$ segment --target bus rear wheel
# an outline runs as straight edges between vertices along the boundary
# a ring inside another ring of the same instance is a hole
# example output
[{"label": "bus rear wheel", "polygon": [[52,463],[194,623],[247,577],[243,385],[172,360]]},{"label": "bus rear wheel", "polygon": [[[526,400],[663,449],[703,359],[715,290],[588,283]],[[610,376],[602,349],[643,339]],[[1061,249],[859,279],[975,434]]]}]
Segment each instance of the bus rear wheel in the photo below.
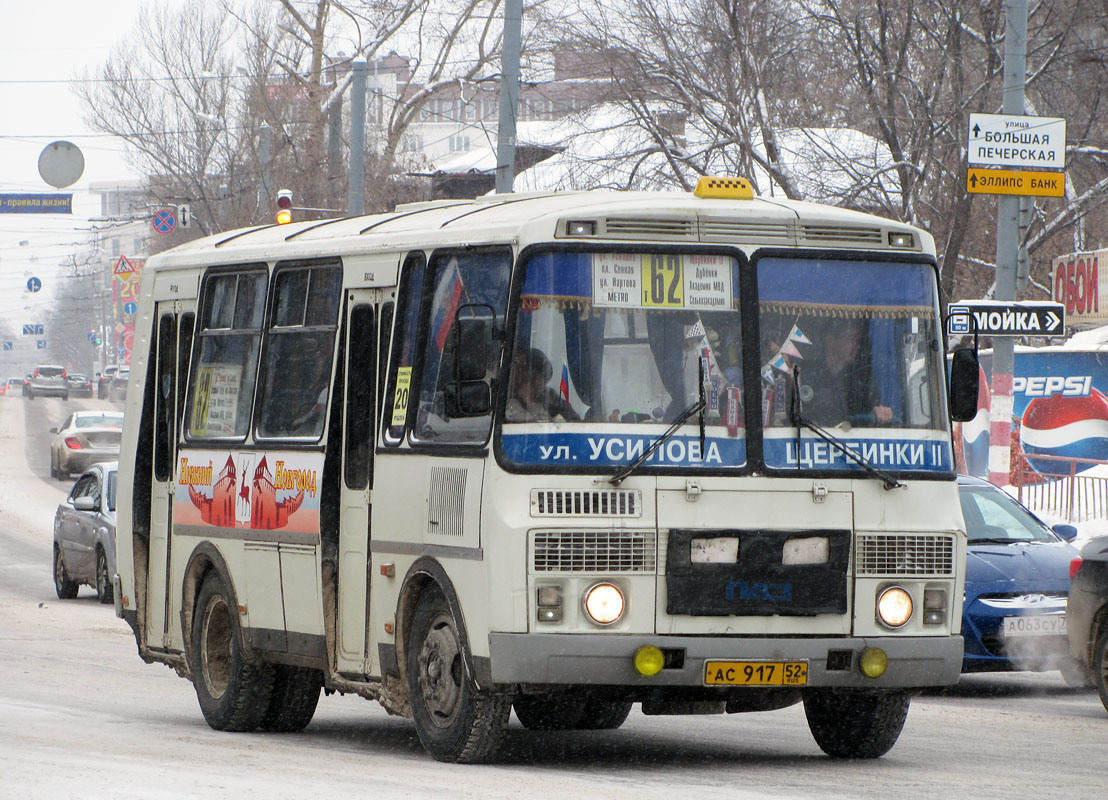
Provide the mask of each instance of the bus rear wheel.
[{"label": "bus rear wheel", "polygon": [[407,674],[413,718],[421,744],[436,760],[453,763],[481,763],[493,757],[503,741],[511,708],[512,697],[478,689],[466,668],[467,656],[466,645],[447,602],[439,591],[431,590],[422,596],[414,613],[408,647]]},{"label": "bus rear wheel", "polygon": [[224,581],[217,572],[212,571],[205,577],[197,601],[191,629],[190,668],[195,689],[204,718],[213,729],[224,731],[253,731],[261,725],[270,704],[275,676],[273,666],[265,663],[250,663],[243,656],[238,616]]},{"label": "bus rear wheel", "polygon": [[888,752],[896,742],[904,725],[910,702],[910,695],[906,692],[882,692],[827,689],[809,691],[804,695],[803,703],[810,730],[817,744],[829,756],[841,758],[877,758]]}]

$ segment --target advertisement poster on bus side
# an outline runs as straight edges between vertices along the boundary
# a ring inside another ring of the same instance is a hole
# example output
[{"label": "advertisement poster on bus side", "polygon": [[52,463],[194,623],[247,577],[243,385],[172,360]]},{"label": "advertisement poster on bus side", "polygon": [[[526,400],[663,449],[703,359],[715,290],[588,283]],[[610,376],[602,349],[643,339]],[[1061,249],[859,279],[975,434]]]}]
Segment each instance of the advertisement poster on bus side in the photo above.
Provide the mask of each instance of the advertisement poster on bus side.
[{"label": "advertisement poster on bus side", "polygon": [[181,452],[177,465],[174,504],[174,521],[177,525],[318,533],[320,529],[320,488],[324,454],[271,451],[189,450]]}]

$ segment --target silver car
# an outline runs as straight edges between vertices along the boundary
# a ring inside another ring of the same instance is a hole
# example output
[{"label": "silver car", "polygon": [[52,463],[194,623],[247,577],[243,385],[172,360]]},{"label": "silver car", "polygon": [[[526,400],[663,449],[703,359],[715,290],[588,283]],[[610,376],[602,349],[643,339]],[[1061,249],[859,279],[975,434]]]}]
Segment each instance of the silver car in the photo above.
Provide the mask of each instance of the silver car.
[{"label": "silver car", "polygon": [[27,395],[30,400],[40,396],[54,396],[69,400],[69,386],[65,368],[58,365],[38,365],[32,375]]},{"label": "silver car", "polygon": [[123,422],[123,413],[113,411],[79,411],[70,414],[60,428],[49,428],[54,435],[50,445],[50,475],[64,481],[71,473],[85,470],[93,463],[118,459]]},{"label": "silver car", "polygon": [[111,603],[113,599],[112,578],[116,571],[116,553],[115,549],[117,462],[94,464],[78,478],[64,503],[57,507],[54,524],[53,570],[56,593],[60,599],[74,599],[81,584],[88,585],[95,589],[101,603]]}]

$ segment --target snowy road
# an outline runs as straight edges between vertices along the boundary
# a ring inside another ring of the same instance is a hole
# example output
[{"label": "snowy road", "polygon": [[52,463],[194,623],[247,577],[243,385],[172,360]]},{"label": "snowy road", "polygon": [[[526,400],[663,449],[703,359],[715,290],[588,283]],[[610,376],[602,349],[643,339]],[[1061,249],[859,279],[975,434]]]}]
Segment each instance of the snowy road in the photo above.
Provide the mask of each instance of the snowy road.
[{"label": "snowy road", "polygon": [[69,486],[48,478],[47,427],[58,424],[68,408],[101,406],[101,401],[24,400],[0,396],[0,798],[480,798],[658,798],[924,797],[993,798],[1087,797],[1102,793],[1107,773],[1108,715],[1093,692],[1068,690],[1057,673],[967,677],[952,691],[915,698],[899,743],[878,761],[837,762],[824,757],[809,736],[801,707],[758,714],[700,717],[645,717],[636,709],[623,729],[609,732],[543,733],[526,731],[513,719],[506,746],[496,765],[456,766],[436,763],[422,751],[410,721],[388,716],[376,705],[354,697],[326,696],[309,728],[301,734],[225,734],[211,730],[202,719],[191,685],[163,666],[142,664],[128,627],[85,586],[75,601],[58,601],[50,578],[52,514]]}]

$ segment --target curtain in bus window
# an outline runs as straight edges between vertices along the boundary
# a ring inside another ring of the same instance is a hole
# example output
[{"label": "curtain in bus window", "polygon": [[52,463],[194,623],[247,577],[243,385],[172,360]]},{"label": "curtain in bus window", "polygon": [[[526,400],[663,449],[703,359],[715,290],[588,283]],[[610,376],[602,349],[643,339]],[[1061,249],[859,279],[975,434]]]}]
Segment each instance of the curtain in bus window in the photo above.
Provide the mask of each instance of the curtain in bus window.
[{"label": "curtain in bus window", "polygon": [[[499,362],[499,340],[496,335],[503,327],[512,254],[506,247],[486,250],[436,253],[431,262],[433,286],[423,357],[417,417],[411,439],[428,443],[482,442],[487,438],[491,422],[491,391]],[[480,413],[463,407],[459,400],[460,386],[457,379],[456,324],[460,320],[484,321],[484,384],[490,399],[488,413]]]},{"label": "curtain in bus window", "polygon": [[189,395],[188,432],[192,438],[241,438],[246,434],[254,391],[266,287],[266,274],[260,270],[246,273],[226,273],[210,277],[206,282],[201,304],[198,359]]}]

